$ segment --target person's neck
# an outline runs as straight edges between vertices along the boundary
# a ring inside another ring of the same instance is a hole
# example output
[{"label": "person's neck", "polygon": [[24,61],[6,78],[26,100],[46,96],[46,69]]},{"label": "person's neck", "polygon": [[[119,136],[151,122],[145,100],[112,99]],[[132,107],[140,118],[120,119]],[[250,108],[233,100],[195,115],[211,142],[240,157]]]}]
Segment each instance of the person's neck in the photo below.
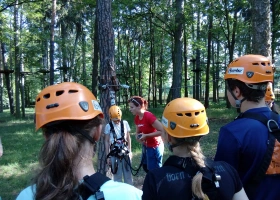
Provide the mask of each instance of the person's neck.
[{"label": "person's neck", "polygon": [[92,159],[87,159],[87,160],[83,158],[82,158],[78,164],[76,169],[75,176],[79,179],[77,180],[82,180],[84,176],[88,175],[89,176],[90,176],[95,173],[95,171],[93,165]]},{"label": "person's neck", "polygon": [[256,108],[267,107],[264,100],[262,100],[259,102],[254,102],[245,100],[245,101],[242,102],[240,110],[242,113],[250,109]]},{"label": "person's neck", "polygon": [[139,119],[142,120],[145,112],[145,110],[141,109],[139,113],[138,114]]},{"label": "person's neck", "polygon": [[180,148],[180,146],[176,146],[178,147],[174,147],[173,150],[173,155],[180,157],[191,157],[191,155],[189,151],[188,152],[187,148]]}]

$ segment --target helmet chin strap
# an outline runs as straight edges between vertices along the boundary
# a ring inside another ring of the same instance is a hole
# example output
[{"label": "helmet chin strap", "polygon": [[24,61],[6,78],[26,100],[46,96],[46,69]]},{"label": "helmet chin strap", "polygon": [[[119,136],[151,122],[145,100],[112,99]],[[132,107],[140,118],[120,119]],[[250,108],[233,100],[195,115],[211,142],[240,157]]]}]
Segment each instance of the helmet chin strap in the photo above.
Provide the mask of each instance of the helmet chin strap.
[{"label": "helmet chin strap", "polygon": [[241,105],[244,100],[246,100],[245,96],[242,100],[237,99],[237,98],[234,94],[232,90],[229,89],[230,92],[232,96],[235,100],[235,105],[237,109],[237,112],[240,113],[240,111]]}]

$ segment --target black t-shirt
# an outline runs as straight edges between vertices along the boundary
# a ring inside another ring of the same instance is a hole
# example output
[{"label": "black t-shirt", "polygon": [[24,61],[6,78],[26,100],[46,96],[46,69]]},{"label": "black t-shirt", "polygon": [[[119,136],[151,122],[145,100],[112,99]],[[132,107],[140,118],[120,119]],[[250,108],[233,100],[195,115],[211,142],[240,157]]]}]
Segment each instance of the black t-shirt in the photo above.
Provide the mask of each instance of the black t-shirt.
[{"label": "black t-shirt", "polygon": [[[199,169],[191,158],[185,158],[174,156],[170,156],[164,164],[165,165],[161,168],[149,171],[145,178],[143,186],[143,194],[142,199],[145,200],[168,200],[172,199],[181,200],[185,200],[192,199],[193,195],[191,189],[192,179],[198,171]],[[220,161],[218,162],[212,162],[211,166],[216,170],[214,171],[222,177],[219,183],[218,193],[221,200],[232,200],[234,194],[238,192],[242,189],[242,184],[239,178],[238,174],[234,168],[225,162]],[[186,166],[185,169],[177,166],[182,165]]]}]

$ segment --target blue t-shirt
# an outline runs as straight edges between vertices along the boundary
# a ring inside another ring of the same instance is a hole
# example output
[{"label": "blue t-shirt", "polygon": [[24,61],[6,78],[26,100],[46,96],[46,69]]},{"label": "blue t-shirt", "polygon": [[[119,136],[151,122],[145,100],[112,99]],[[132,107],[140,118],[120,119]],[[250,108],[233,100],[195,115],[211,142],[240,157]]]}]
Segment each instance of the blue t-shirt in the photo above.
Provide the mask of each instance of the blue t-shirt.
[{"label": "blue t-shirt", "polygon": [[[100,191],[103,191],[105,199],[108,200],[141,200],[142,192],[142,190],[140,190],[128,184],[117,182],[115,182],[112,180],[106,182],[100,187]],[[36,186],[34,185],[26,188],[22,191],[21,192],[16,199],[17,200],[34,200],[34,195],[36,191]],[[91,195],[88,199],[89,200],[96,200],[95,196]]]},{"label": "blue t-shirt", "polygon": [[[279,199],[280,195],[280,176],[267,176],[263,179],[254,192],[246,191],[246,184],[250,181],[252,177],[258,169],[267,149],[268,129],[265,125],[258,121],[253,119],[246,118],[242,118],[231,122],[220,129],[219,138],[217,147],[217,151],[215,157],[215,161],[225,161],[233,166],[238,172],[244,186],[246,192],[250,200],[254,199],[265,200],[274,200]],[[262,114],[268,118],[270,117],[270,109],[266,107],[256,108],[248,110],[247,112]],[[279,126],[280,125],[280,121],[278,121]]]}]

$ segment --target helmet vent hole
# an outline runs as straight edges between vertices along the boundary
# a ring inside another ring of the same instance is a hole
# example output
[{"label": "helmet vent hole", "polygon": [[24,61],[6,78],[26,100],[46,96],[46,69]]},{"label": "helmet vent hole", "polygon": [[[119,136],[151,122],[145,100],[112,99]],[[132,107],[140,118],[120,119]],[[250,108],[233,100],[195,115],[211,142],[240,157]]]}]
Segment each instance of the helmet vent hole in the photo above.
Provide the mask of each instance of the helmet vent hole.
[{"label": "helmet vent hole", "polygon": [[190,113],[185,113],[186,116],[191,117],[193,115]]},{"label": "helmet vent hole", "polygon": [[38,98],[37,101],[38,102],[42,99],[40,98]]},{"label": "helmet vent hole", "polygon": [[63,91],[57,91],[56,94],[56,96],[60,96],[61,95],[65,92]]},{"label": "helmet vent hole", "polygon": [[50,94],[48,94],[50,93],[46,94],[42,97],[45,99],[46,99],[50,98]]},{"label": "helmet vent hole", "polygon": [[70,94],[73,93],[77,93],[79,91],[77,90],[69,90],[68,94],[69,92]]},{"label": "helmet vent hole", "polygon": [[199,112],[195,112],[195,116],[199,115],[201,113]]},{"label": "helmet vent hole", "polygon": [[252,65],[259,65],[259,63],[252,63]]},{"label": "helmet vent hole", "polygon": [[183,116],[183,114],[181,113],[177,113],[177,116]]}]

